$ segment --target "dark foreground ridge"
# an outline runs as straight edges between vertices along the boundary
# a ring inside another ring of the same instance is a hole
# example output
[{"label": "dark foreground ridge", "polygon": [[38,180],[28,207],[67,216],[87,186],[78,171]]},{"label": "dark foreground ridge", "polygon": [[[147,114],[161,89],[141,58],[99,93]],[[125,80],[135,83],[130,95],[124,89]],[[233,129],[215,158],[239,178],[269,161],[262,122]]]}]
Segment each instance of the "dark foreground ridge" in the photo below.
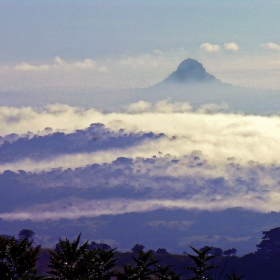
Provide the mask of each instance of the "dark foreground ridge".
[{"label": "dark foreground ridge", "polygon": [[205,246],[199,249],[190,246],[191,254],[185,251],[182,255],[171,255],[165,248],[160,248],[156,251],[150,250],[144,252],[145,246],[137,243],[132,247],[131,251],[121,252],[107,244],[86,241],[80,245],[81,233],[72,242],[67,238],[58,242],[53,249],[43,249],[40,245],[34,246],[33,238],[36,232],[29,229],[21,229],[18,240],[13,236],[0,236],[0,280],[7,280],[87,280],[186,280],[242,280],[270,280],[279,279],[280,235],[280,226],[267,231],[263,231],[263,235],[256,251],[241,257],[234,256],[237,250],[233,248],[224,251],[220,248]]},{"label": "dark foreground ridge", "polygon": [[189,58],[181,62],[176,71],[175,71],[166,78],[163,82],[166,83],[184,83],[203,82],[212,82],[217,80],[214,76],[207,73],[205,69],[202,64],[195,60],[190,58]]}]

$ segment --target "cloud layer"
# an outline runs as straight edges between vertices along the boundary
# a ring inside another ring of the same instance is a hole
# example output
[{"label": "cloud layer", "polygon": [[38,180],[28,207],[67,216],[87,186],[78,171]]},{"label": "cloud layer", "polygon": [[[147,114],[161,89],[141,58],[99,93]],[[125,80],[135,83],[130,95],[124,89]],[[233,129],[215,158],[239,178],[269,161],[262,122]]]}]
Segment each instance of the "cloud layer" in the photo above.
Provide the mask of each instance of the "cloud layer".
[{"label": "cloud layer", "polygon": [[[4,107],[0,108],[0,124],[2,136],[14,133],[20,135],[15,137],[27,138],[26,133],[32,128],[34,134],[42,135],[49,134],[59,131],[70,133],[77,129],[88,127],[93,123],[101,123],[117,134],[121,128],[124,134],[134,133],[147,133],[152,132],[158,135],[163,132],[167,137],[160,139],[156,139],[147,144],[135,142],[140,150],[148,154],[160,151],[178,156],[187,154],[194,150],[201,150],[208,159],[214,162],[225,162],[228,157],[235,157],[243,162],[252,160],[267,163],[278,162],[280,157],[277,147],[279,139],[278,129],[280,122],[279,116],[259,116],[225,113],[221,113],[227,108],[223,106],[211,105],[203,106],[196,111],[192,110],[190,105],[186,103],[173,103],[166,101],[162,101],[155,104],[140,102],[130,105],[124,112],[117,112],[103,113],[95,109],[84,109],[72,107],[65,105],[54,105],[38,110],[30,108],[10,108]],[[125,141],[121,149],[125,151],[128,147]]]},{"label": "cloud layer", "polygon": [[[251,162],[245,165],[240,165],[233,159],[228,159],[228,163],[223,168],[206,160],[201,152],[195,151],[188,155],[177,157],[166,155],[158,154],[149,158],[138,157],[134,159],[130,157],[120,157],[108,163],[88,165],[84,167],[63,170],[59,168],[53,169],[47,172],[32,173],[21,170],[17,173],[6,171],[0,175],[0,184],[12,187],[2,192],[2,199],[10,203],[2,203],[2,209],[1,218],[11,220],[23,220],[30,219],[35,221],[67,219],[76,219],[82,216],[87,217],[97,217],[101,215],[114,215],[135,212],[145,212],[161,209],[206,210],[215,211],[238,207],[260,212],[280,211],[279,203],[280,199],[279,172],[280,166],[275,164],[268,165]],[[20,207],[17,203],[19,198],[25,200]]]},{"label": "cloud layer", "polygon": [[[280,188],[279,184],[280,152],[278,153],[280,116],[267,117],[225,113],[219,106],[209,113],[204,107],[195,111],[186,103],[174,103],[163,101],[153,104],[141,101],[127,107],[124,111],[106,113],[93,109],[89,110],[62,105],[57,105],[38,110],[30,108],[0,108],[0,125],[2,129],[0,152],[1,157],[0,170],[0,183],[8,188],[2,195],[9,204],[3,204],[0,217],[4,219],[27,219],[42,220],[46,219],[75,218],[82,216],[96,217],[105,214],[121,214],[131,212],[143,212],[158,209],[184,209],[217,210],[239,207],[260,212],[279,211]],[[25,201],[21,208],[16,204],[18,189],[21,198]],[[36,199],[27,197],[32,191]],[[14,189],[12,198],[10,186]],[[28,132],[27,127],[34,130]]]}]

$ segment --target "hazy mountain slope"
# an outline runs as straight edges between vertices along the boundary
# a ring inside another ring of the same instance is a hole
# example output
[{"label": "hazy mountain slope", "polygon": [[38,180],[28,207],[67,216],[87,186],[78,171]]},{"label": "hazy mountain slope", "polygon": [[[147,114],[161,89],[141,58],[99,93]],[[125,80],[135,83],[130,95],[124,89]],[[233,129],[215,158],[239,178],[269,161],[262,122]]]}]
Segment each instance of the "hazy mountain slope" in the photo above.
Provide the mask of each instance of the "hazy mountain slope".
[{"label": "hazy mountain slope", "polygon": [[280,91],[267,90],[263,89],[246,88],[235,86],[222,82],[211,75],[203,68],[202,64],[192,59],[187,59],[180,64],[176,70],[161,82],[147,89],[143,90],[143,100],[155,102],[164,99],[170,99],[177,102],[188,102],[196,109],[206,104],[216,104],[220,105],[224,103],[228,105],[228,110],[235,112],[243,112],[246,114],[277,114],[280,110]]},{"label": "hazy mountain slope", "polygon": [[166,83],[164,84],[170,83],[177,84],[182,83],[180,84],[201,83],[205,83],[216,82],[218,81],[214,76],[207,73],[202,64],[195,60],[190,58],[189,58],[180,63],[180,64],[177,69],[166,78],[162,83]]}]

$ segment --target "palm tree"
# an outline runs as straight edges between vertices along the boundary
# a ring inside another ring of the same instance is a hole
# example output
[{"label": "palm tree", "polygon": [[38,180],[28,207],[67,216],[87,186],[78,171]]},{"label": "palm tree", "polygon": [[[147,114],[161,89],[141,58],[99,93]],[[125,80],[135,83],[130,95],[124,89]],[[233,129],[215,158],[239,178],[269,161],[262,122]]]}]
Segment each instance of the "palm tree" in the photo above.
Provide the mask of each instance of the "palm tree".
[{"label": "palm tree", "polygon": [[66,238],[65,242],[59,239],[59,243],[56,247],[54,252],[50,251],[50,262],[47,266],[51,269],[47,272],[52,275],[51,279],[72,280],[78,279],[84,275],[86,266],[87,267],[86,263],[84,263],[88,261],[88,256],[85,257],[86,253],[86,249],[89,242],[85,242],[85,243],[79,247],[78,245],[80,241],[81,233],[72,243]]},{"label": "palm tree", "polygon": [[51,275],[50,279],[70,280],[85,279],[107,280],[111,278],[115,273],[113,269],[116,260],[114,257],[114,253],[115,249],[108,250],[104,250],[100,248],[93,250],[88,250],[88,241],[83,244],[79,247],[79,245],[81,234],[71,243],[66,237],[66,241],[59,240],[59,243],[56,247],[54,252],[50,251],[50,261],[49,265],[50,270],[47,272]]}]

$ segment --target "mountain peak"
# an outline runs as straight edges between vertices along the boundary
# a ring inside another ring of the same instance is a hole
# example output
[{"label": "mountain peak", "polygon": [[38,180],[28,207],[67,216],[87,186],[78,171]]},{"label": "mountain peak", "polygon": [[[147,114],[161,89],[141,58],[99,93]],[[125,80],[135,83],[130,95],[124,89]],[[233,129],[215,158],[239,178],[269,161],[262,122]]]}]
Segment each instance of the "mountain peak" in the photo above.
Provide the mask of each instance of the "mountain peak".
[{"label": "mountain peak", "polygon": [[178,83],[189,83],[196,82],[194,83],[206,82],[210,82],[216,80],[216,78],[208,73],[206,71],[202,64],[195,60],[190,58],[189,58],[181,62],[176,71],[175,71],[167,77],[164,81],[165,82]]}]

